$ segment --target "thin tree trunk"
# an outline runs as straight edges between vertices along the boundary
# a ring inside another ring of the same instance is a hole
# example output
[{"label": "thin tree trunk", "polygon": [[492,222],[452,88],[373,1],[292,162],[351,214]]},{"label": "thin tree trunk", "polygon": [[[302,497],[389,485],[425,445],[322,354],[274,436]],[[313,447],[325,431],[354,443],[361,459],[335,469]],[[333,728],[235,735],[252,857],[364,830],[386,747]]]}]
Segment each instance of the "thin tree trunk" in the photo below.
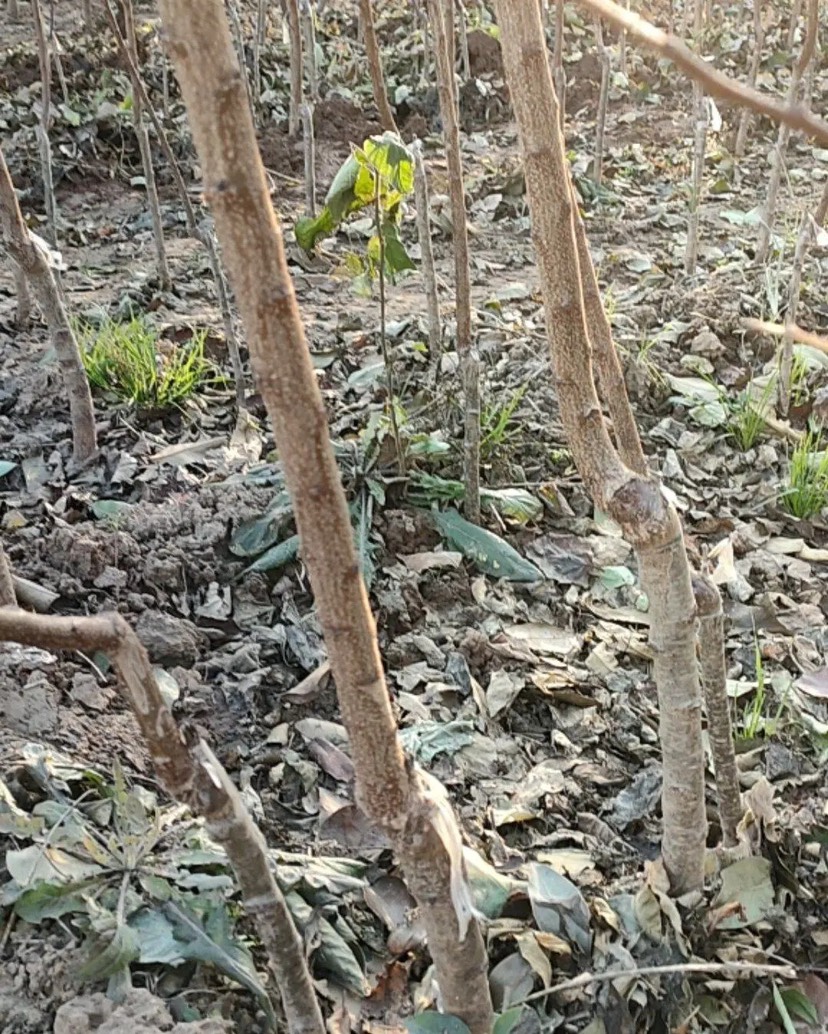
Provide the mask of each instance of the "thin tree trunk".
[{"label": "thin tree trunk", "polygon": [[69,92],[61,58],[61,44],[55,32],[51,30],[49,39],[51,44],[50,49],[50,56],[54,63],[55,69],[60,87],[62,99],[65,105],[69,106],[70,102]]},{"label": "thin tree trunk", "polygon": [[[156,270],[161,290],[168,291],[171,282],[166,253],[163,224],[148,132],[143,116],[144,106],[143,102],[144,94],[138,71],[139,61],[135,34],[134,15],[131,0],[120,0],[124,25],[126,30],[126,43],[131,59],[127,64],[132,88],[132,119],[141,157],[148,205],[152,225],[156,259]],[[104,0],[112,22],[117,30],[117,21],[113,18],[109,9],[109,0]]]},{"label": "thin tree trunk", "polygon": [[[684,266],[685,272],[691,275],[695,273],[698,259],[699,229],[708,120],[707,113],[707,106],[702,85],[695,79],[693,85],[694,143],[692,165],[692,187]],[[694,44],[699,54],[702,54],[702,0],[694,0]]]},{"label": "thin tree trunk", "polygon": [[292,139],[298,135],[301,122],[301,106],[303,102],[303,50],[300,18],[298,4],[298,0],[286,0],[288,28],[290,47],[290,92],[288,126],[288,134]]},{"label": "thin tree trunk", "polygon": [[464,460],[465,512],[470,521],[478,522],[480,518],[480,411],[479,358],[472,341],[468,235],[454,70],[447,30],[453,6],[452,0],[429,0],[429,11],[434,37],[434,48],[436,56],[439,98],[449,177],[455,274],[456,322],[456,346],[460,363],[464,401]]},{"label": "thin tree trunk", "polygon": [[15,289],[17,302],[15,316],[15,325],[19,328],[23,328],[27,326],[31,317],[31,296],[27,279],[24,272],[18,265],[14,264]]},{"label": "thin tree trunk", "polygon": [[[775,219],[777,199],[782,177],[790,131],[788,126],[782,122],[778,129],[776,144],[771,154],[771,164],[766,197],[763,209],[756,254],[757,263],[762,264],[768,259],[772,237],[772,230]],[[793,104],[796,100],[802,79],[811,62],[815,51],[818,23],[819,0],[808,0],[806,34],[799,60],[795,64],[792,71],[787,97],[788,103]]]},{"label": "thin tree trunk", "polygon": [[[121,32],[117,18],[105,0],[105,11],[120,52],[126,64],[134,92],[140,97],[142,104],[152,123],[160,146],[174,180],[184,212],[188,230],[191,237],[203,244],[207,252],[223,320],[228,353],[233,371],[237,405],[240,409],[245,408],[246,398],[244,368],[233,323],[233,316],[225,278],[212,231],[208,225],[199,225],[179,164],[176,158],[163,125],[157,116],[144,88],[139,69],[127,42]],[[166,53],[163,66],[167,66]]]},{"label": "thin tree trunk", "polygon": [[659,702],[663,776],[663,857],[674,894],[701,889],[703,883],[706,822],[704,803],[704,764],[701,734],[701,696],[695,646],[695,603],[680,521],[656,480],[636,473],[621,461],[609,437],[595,389],[590,343],[592,328],[586,324],[572,197],[559,117],[536,0],[496,0],[507,79],[521,139],[530,210],[561,417],[574,460],[596,505],[613,517],[637,551],[642,585],[649,599],[650,632]]},{"label": "thin tree trunk", "polygon": [[718,803],[724,846],[729,849],[737,845],[737,829],[743,815],[726,682],[726,668],[724,646],[724,621],[721,595],[717,587],[709,578],[697,575],[693,579],[693,587],[699,615],[698,641],[701,679],[708,722],[708,733],[716,780]]},{"label": "thin tree trunk", "polygon": [[272,420],[328,652],[355,766],[358,800],[368,816],[389,835],[421,910],[445,1011],[464,1020],[475,1034],[489,1034],[493,1020],[483,939],[470,905],[458,829],[447,801],[424,773],[404,761],[378,652],[375,629],[357,559],[346,500],[330,442],[329,429],[287,268],[280,228],[273,211],[249,111],[246,106],[221,0],[160,0],[161,13],[188,112],[210,204],[245,327],[257,381]]},{"label": "thin tree trunk", "polygon": [[[627,37],[626,30],[621,29],[619,33],[619,70],[623,76],[627,77]],[[630,0],[625,0],[624,6],[628,12],[630,9]]]},{"label": "thin tree trunk", "polygon": [[783,339],[781,352],[778,397],[779,412],[784,418],[789,413],[793,368],[793,350],[794,340],[790,327],[796,323],[800,298],[802,274],[808,244],[813,238],[813,231],[822,227],[828,217],[828,181],[826,179],[818,206],[813,215],[805,214],[797,239],[788,293],[788,302],[785,315],[786,329]]},{"label": "thin tree trunk", "polygon": [[267,0],[256,0],[256,28],[253,49],[253,87],[255,94],[255,109],[258,114],[261,107],[261,98],[263,91],[263,83],[261,71],[261,52],[266,40],[267,28]]},{"label": "thin tree trunk", "polygon": [[166,50],[162,41],[161,46],[161,66],[162,88],[162,112],[165,120],[169,120],[170,116],[169,68],[169,62],[167,57]]},{"label": "thin tree trunk", "polygon": [[39,0],[31,0],[32,13],[36,32],[41,83],[41,112],[36,134],[40,155],[46,217],[46,238],[54,247],[58,247],[57,224],[58,218],[54,189],[49,132],[51,125],[51,67],[48,42]]},{"label": "thin tree trunk", "polygon": [[[764,31],[761,16],[761,4],[758,0],[754,0],[753,32],[754,40],[754,46],[748,76],[748,88],[755,89],[761,63],[764,40]],[[743,108],[741,112],[734,149],[735,158],[741,159],[744,155],[751,115],[750,108]]]},{"label": "thin tree trunk", "polygon": [[630,469],[641,475],[648,475],[648,468],[634,414],[629,401],[623,370],[613,339],[610,323],[601,298],[597,277],[590,253],[583,221],[579,212],[575,187],[571,185],[570,191],[573,210],[574,234],[581,280],[584,311],[597,370],[599,392],[607,405],[612,422],[614,435],[621,459]]},{"label": "thin tree trunk", "polygon": [[466,20],[466,12],[463,0],[455,0],[456,15],[458,20],[462,75],[465,83],[471,78],[470,58]]},{"label": "thin tree trunk", "polygon": [[380,121],[385,131],[397,132],[396,123],[388,99],[384,77],[380,52],[375,29],[372,9],[370,0],[359,0],[359,9],[367,61],[371,79],[374,102],[379,114]]},{"label": "thin tree trunk", "polygon": [[11,571],[5,550],[1,541],[0,544],[0,608],[16,606],[16,596]]},{"label": "thin tree trunk", "polygon": [[7,0],[6,5],[6,11],[7,19],[12,22],[15,23],[20,21],[20,16],[18,0]]},{"label": "thin tree trunk", "polygon": [[601,76],[596,124],[596,135],[593,177],[597,185],[601,185],[602,181],[604,144],[611,66],[610,50],[604,43],[601,19],[595,19],[594,24],[596,43],[601,69]]},{"label": "thin tree trunk", "polygon": [[244,83],[249,105],[253,108],[253,99],[245,55],[244,42],[244,34],[238,9],[237,0],[226,0],[226,7],[231,33]]},{"label": "thin tree trunk", "polygon": [[796,30],[802,7],[802,0],[793,0],[791,8],[791,13],[787,37],[787,51],[792,52],[795,40]]},{"label": "thin tree trunk", "polygon": [[678,30],[678,35],[682,40],[686,36],[687,30],[689,0],[679,0],[681,11],[681,13]]},{"label": "thin tree trunk", "polygon": [[304,168],[305,194],[307,214],[313,218],[316,214],[316,176],[315,153],[315,142],[313,120],[313,108],[311,104],[303,103],[301,107],[301,115],[303,130],[303,146]]},{"label": "thin tree trunk", "polygon": [[566,75],[563,60],[564,20],[564,0],[556,0],[555,15],[555,28],[553,62],[553,69],[554,83],[558,100],[561,129],[563,132],[566,108]]},{"label": "thin tree trunk", "polygon": [[[419,81],[421,86],[428,83],[429,55],[432,50],[429,27],[429,20],[427,10],[428,0],[421,0],[417,7],[420,8],[423,43],[423,60],[420,79]],[[434,74],[436,79],[436,55],[435,58],[435,69]]]},{"label": "thin tree trunk", "polygon": [[411,146],[415,167],[415,178],[414,182],[417,229],[421,252],[421,265],[427,305],[427,325],[430,365],[436,379],[439,375],[441,352],[442,333],[439,302],[430,228],[430,211],[427,179],[421,141],[415,140]]},{"label": "thin tree trunk", "polygon": [[452,87],[455,93],[455,105],[459,113],[459,101],[457,96],[455,76],[457,66],[456,25],[454,15],[454,0],[441,0],[443,16],[443,26],[446,38],[446,46],[452,71]]},{"label": "thin tree trunk", "polygon": [[0,224],[3,246],[25,275],[46,322],[59,364],[69,403],[73,438],[73,458],[76,463],[83,463],[97,452],[95,417],[89,385],[77,341],[71,328],[55,278],[46,258],[32,240],[24,221],[4,156],[0,151]]},{"label": "thin tree trunk", "polygon": [[313,9],[310,0],[300,0],[300,15],[306,60],[306,65],[308,77],[308,88],[312,103],[318,101],[319,97],[318,77],[316,61],[316,41]]},{"label": "thin tree trunk", "polygon": [[0,613],[0,639],[48,649],[107,653],[119,677],[119,688],[132,709],[152,757],[158,776],[166,791],[205,819],[207,831],[224,849],[241,889],[243,901],[258,931],[278,984],[290,1034],[324,1034],[325,1028],[305,958],[304,947],[270,867],[265,840],[249,814],[236,787],[206,743],[195,735],[184,737],[165,704],[147,654],[131,626],[118,614],[74,618],[37,615],[3,609]]},{"label": "thin tree trunk", "polygon": [[94,22],[92,4],[91,0],[83,0],[82,6],[84,22],[87,29],[92,28]]}]

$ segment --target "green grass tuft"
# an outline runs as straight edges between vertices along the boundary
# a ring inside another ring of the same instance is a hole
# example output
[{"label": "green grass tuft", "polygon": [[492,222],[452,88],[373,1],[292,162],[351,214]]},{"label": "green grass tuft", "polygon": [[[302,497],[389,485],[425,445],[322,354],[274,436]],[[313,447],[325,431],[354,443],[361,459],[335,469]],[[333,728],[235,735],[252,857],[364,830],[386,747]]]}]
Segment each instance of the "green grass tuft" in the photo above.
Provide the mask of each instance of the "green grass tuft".
[{"label": "green grass tuft", "polygon": [[144,320],[137,316],[126,323],[107,318],[100,326],[80,325],[76,329],[85,368],[91,385],[95,388],[112,393],[119,400],[140,407],[167,408],[183,403],[205,384],[215,379],[215,369],[204,353],[206,331],[196,331],[188,342],[161,349],[156,331]]},{"label": "green grass tuft", "polygon": [[798,443],[791,456],[787,487],[781,492],[781,503],[792,516],[802,519],[806,519],[820,513],[828,504],[828,450],[820,451],[822,446],[821,435],[810,432]]}]

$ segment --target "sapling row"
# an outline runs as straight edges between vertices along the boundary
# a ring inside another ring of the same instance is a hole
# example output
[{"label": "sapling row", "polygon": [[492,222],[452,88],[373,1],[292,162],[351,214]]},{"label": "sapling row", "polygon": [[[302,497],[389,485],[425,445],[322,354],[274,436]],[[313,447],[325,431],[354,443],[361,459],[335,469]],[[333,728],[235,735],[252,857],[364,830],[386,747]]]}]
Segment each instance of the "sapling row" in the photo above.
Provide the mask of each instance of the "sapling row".
[{"label": "sapling row", "polygon": [[[246,332],[255,376],[273,424],[354,760],[358,800],[371,820],[388,834],[424,917],[444,1010],[463,1019],[474,1034],[489,1034],[493,1020],[484,941],[469,895],[459,830],[440,784],[403,758],[377,647],[376,634],[352,539],[349,515],[285,257],[281,230],[270,200],[255,137],[244,65],[235,54],[224,5],[218,0],[161,0],[162,13],[218,233]],[[724,682],[722,599],[709,578],[692,579],[680,519],[646,463],[563,152],[561,97],[555,93],[537,0],[497,0],[505,66],[523,148],[528,196],[561,416],[575,463],[597,507],[615,518],[638,554],[643,588],[648,596],[663,757],[663,854],[673,893],[698,892],[704,884],[705,825],[701,711],[704,690],[725,847],[736,844],[741,806]],[[0,636],[56,649],[80,646],[107,650],[114,660],[167,788],[207,817],[212,834],[224,844],[275,970],[291,1032],[321,1034],[323,1025],[301,944],[268,869],[261,838],[205,745],[184,740],[162,705],[141,645],[121,619],[43,619],[0,610]],[[321,211],[314,212],[312,110],[303,104],[299,4],[287,0],[292,46],[290,132],[304,124],[308,217],[296,225],[296,239],[307,248],[360,208],[371,211],[375,225],[361,272],[380,286],[380,341],[386,365],[389,411],[401,474],[407,465],[396,416],[394,374],[385,334],[386,277],[411,266],[398,234],[402,199],[416,186],[424,268],[431,250],[424,170],[419,145],[410,153],[393,133],[363,141],[338,175]],[[469,516],[479,518],[480,409],[477,362],[472,335],[467,232],[454,70],[454,4],[429,0],[451,187],[456,303],[456,336],[464,387],[464,488]],[[55,340],[71,400],[77,459],[95,453],[94,415],[77,348],[52,277],[21,218],[5,164],[0,167],[0,209],[5,241],[15,261],[27,271]],[[439,356],[439,308],[432,262],[426,275],[431,356]],[[0,606],[14,604],[14,584],[0,551]],[[134,98],[145,100],[132,45],[113,28],[129,56]],[[563,91],[562,3],[558,3],[555,74]],[[621,7],[621,28],[653,42],[654,36]],[[375,35],[371,88],[385,90]],[[786,109],[786,117],[814,129],[812,116]],[[360,0],[367,53],[371,8]],[[692,63],[693,55],[673,43],[666,52]],[[583,5],[606,14],[607,3]],[[601,142],[596,147],[596,173],[600,174]],[[609,431],[601,405],[613,420]]]}]

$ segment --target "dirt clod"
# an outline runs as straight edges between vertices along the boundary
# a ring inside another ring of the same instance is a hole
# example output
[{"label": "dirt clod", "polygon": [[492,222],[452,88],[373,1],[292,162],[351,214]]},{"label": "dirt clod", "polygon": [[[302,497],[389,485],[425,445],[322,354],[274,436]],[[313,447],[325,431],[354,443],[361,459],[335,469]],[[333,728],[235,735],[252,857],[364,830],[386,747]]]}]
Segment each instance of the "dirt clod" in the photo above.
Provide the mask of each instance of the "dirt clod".
[{"label": "dirt clod", "polygon": [[168,667],[177,666],[188,668],[194,665],[207,642],[206,638],[191,621],[153,610],[146,610],[137,620],[135,630],[147,650],[151,660],[155,663]]},{"label": "dirt clod", "polygon": [[207,1019],[189,1023],[175,1023],[162,1000],[153,995],[147,989],[132,989],[122,1004],[117,1005],[101,993],[79,996],[61,1006],[56,1013],[53,1034],[128,1034],[159,1034],[164,1031],[173,1034],[221,1034],[229,1029],[222,1020]]}]

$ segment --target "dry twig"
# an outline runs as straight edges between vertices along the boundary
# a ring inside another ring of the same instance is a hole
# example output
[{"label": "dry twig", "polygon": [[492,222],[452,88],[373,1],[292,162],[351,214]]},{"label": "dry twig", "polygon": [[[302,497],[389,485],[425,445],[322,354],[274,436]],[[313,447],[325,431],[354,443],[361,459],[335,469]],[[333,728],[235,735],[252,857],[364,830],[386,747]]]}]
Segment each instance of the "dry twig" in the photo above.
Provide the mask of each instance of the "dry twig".
[{"label": "dry twig", "polygon": [[739,105],[747,106],[757,112],[805,133],[828,146],[828,124],[803,105],[782,102],[747,87],[715,69],[695,54],[679,39],[666,33],[635,13],[625,10],[612,0],[578,0],[581,6],[600,16],[673,62],[695,80],[701,82],[709,94]]}]

